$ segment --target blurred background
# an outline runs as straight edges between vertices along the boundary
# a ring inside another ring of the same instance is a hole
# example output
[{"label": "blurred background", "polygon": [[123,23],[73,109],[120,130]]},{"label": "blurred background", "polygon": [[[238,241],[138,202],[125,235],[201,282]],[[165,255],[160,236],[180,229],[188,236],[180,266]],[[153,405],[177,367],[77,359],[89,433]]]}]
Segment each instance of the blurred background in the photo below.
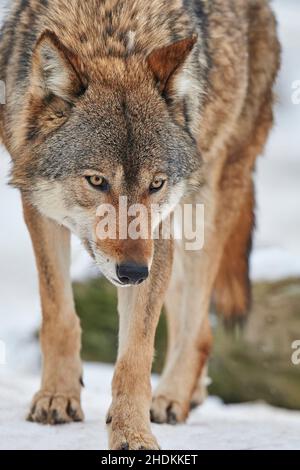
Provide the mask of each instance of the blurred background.
[{"label": "blurred background", "polygon": [[[300,339],[300,107],[293,98],[295,83],[300,80],[300,0],[274,0],[272,4],[277,15],[282,46],[282,68],[277,84],[276,122],[264,154],[258,161],[255,174],[257,193],[256,226],[254,248],[251,258],[251,277],[253,284],[253,307],[247,324],[241,329],[227,330],[212,312],[215,340],[209,371],[211,382],[209,389],[211,395],[220,397],[224,403],[236,403],[260,400],[275,406],[296,410],[300,410],[300,366],[292,362],[293,342]],[[35,376],[40,368],[40,354],[38,344],[38,332],[41,320],[36,271],[30,240],[23,221],[19,193],[6,185],[10,164],[8,154],[0,149],[0,343],[5,346],[5,364],[0,366],[0,388],[2,378],[17,371],[25,376]],[[81,318],[83,330],[83,359],[89,362],[113,363],[116,357],[117,339],[117,329],[116,294],[115,289],[99,276],[78,241],[74,239],[72,271],[77,311]],[[153,368],[155,372],[161,372],[166,348],[166,334],[164,316],[162,316],[156,340],[157,352]],[[0,402],[0,411],[6,412],[9,401],[7,392]],[[0,16],[6,2],[0,1]],[[93,367],[87,366],[88,376]]]}]

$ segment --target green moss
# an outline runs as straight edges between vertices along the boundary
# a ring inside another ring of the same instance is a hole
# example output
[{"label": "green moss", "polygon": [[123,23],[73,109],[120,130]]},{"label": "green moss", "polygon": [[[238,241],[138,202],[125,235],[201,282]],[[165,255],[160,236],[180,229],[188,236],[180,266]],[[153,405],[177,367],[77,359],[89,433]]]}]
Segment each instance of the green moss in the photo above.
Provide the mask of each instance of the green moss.
[{"label": "green moss", "polygon": [[245,329],[240,331],[238,336],[225,330],[220,321],[214,333],[214,348],[210,364],[209,372],[212,379],[210,393],[221,396],[227,403],[258,400],[263,400],[273,405],[294,409],[300,409],[300,367],[293,364],[291,358],[293,351],[291,347],[293,341],[300,338],[300,279],[288,279],[272,283],[259,283],[254,285],[253,292],[253,306]]},{"label": "green moss", "polygon": [[[77,312],[80,318],[83,332],[82,347],[82,356],[84,360],[110,363],[114,363],[117,355],[118,337],[117,293],[115,288],[104,278],[89,280],[91,281],[84,283],[75,283],[73,287]],[[166,348],[166,324],[164,315],[162,315],[157,329],[155,346],[157,353],[154,358],[153,371],[160,372],[163,366]]]},{"label": "green moss", "polygon": [[[292,352],[291,345],[293,341],[300,338],[300,279],[289,279],[280,282],[255,284],[253,291],[253,306],[246,327],[241,330],[227,331],[220,320],[214,331],[214,348],[209,367],[209,374],[212,379],[210,393],[221,397],[229,403],[262,399],[274,405],[300,409],[300,366],[293,365],[291,359]],[[102,277],[85,283],[74,283],[74,289],[76,306],[83,328],[83,346],[82,355],[85,360],[113,363],[116,359],[118,339],[118,323],[116,289]],[[156,336],[156,353],[153,366],[154,372],[160,372],[163,366],[166,350],[166,318],[162,314]]]}]

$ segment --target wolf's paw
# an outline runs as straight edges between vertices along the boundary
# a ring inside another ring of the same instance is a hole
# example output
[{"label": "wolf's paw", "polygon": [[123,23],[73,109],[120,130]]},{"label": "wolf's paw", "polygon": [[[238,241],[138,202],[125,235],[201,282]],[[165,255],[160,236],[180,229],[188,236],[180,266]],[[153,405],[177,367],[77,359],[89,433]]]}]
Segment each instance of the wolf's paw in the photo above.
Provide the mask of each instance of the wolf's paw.
[{"label": "wolf's paw", "polygon": [[80,404],[80,400],[76,397],[63,394],[55,394],[44,391],[40,391],[34,396],[29,414],[27,418],[28,421],[44,424],[49,424],[53,425],[62,424],[73,422],[79,422],[84,420],[84,415]]},{"label": "wolf's paw", "polygon": [[173,398],[160,395],[152,397],[153,399],[150,414],[152,422],[160,424],[165,423],[169,424],[174,425],[185,422],[189,412],[190,407],[189,404],[184,405],[173,399]]},{"label": "wolf's paw", "polygon": [[110,450],[159,450],[160,448],[154,436],[150,433],[145,433],[132,429],[116,429],[111,432],[110,437],[109,444]]},{"label": "wolf's paw", "polygon": [[138,423],[130,422],[129,419],[125,425],[123,419],[119,421],[116,414],[114,419],[109,412],[106,423],[108,427],[109,441],[109,446],[110,450],[159,450],[160,448],[156,439],[150,431],[144,427],[141,427]]}]

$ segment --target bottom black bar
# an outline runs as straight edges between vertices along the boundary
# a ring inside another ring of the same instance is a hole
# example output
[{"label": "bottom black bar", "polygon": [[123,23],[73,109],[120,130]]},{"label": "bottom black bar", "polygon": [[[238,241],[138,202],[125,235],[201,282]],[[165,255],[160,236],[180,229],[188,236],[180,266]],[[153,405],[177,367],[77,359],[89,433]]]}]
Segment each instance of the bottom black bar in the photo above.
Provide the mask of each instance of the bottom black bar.
[{"label": "bottom black bar", "polygon": [[220,465],[225,465],[229,462],[240,466],[250,465],[257,462],[261,465],[276,467],[286,468],[289,463],[295,463],[299,460],[295,451],[183,451],[143,451],[133,452],[129,451],[123,452],[95,451],[1,451],[0,456],[0,463],[14,464],[20,462],[23,466],[29,463],[34,467],[35,465],[39,466],[52,464],[65,464],[69,465],[73,463],[76,465],[89,466],[89,468],[121,466],[134,469],[147,466],[168,465],[176,467],[179,466],[201,466],[206,463]]}]

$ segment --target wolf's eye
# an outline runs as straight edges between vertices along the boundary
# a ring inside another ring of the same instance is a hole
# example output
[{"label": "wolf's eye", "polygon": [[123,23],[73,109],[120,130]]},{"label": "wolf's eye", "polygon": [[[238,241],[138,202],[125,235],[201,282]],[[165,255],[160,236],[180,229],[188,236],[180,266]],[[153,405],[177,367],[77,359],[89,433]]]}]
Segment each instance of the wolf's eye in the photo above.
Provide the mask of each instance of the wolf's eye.
[{"label": "wolf's eye", "polygon": [[152,182],[149,189],[150,189],[150,193],[154,193],[160,191],[163,187],[164,186],[166,181],[165,178],[158,176]]},{"label": "wolf's eye", "polygon": [[94,176],[86,176],[86,178],[90,185],[94,188],[100,191],[106,192],[109,188],[109,184],[105,178],[101,176],[97,175],[92,175]]}]

